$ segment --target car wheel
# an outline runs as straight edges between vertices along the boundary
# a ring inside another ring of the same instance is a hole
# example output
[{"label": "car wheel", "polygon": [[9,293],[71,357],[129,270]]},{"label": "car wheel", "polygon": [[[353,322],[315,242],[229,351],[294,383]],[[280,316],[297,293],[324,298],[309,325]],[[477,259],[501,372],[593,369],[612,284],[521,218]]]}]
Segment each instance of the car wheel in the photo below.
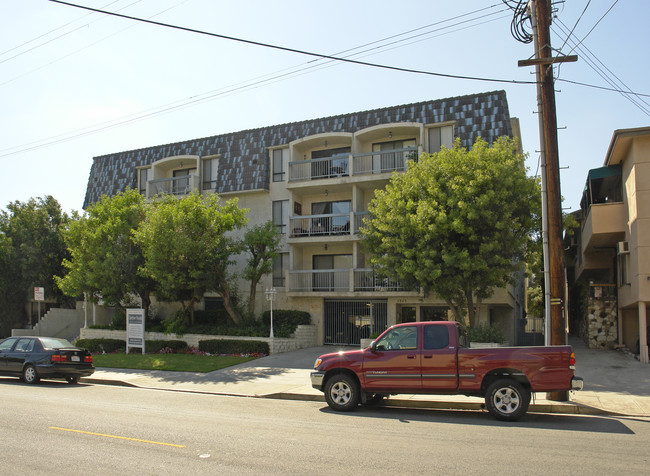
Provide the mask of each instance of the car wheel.
[{"label": "car wheel", "polygon": [[31,384],[39,383],[40,379],[36,370],[36,369],[33,365],[29,364],[23,370],[23,379],[26,383]]},{"label": "car wheel", "polygon": [[356,407],[359,401],[360,394],[359,385],[353,377],[345,374],[336,374],[327,381],[325,391],[325,398],[328,405],[335,411],[351,411]]},{"label": "car wheel", "polygon": [[66,377],[66,381],[70,384],[77,384],[79,380],[79,377]]},{"label": "car wheel", "polygon": [[507,421],[515,421],[525,414],[528,408],[530,401],[530,393],[525,389],[523,385],[513,379],[498,379],[488,386],[487,392],[485,398],[486,406],[489,412],[495,417],[500,420]]}]

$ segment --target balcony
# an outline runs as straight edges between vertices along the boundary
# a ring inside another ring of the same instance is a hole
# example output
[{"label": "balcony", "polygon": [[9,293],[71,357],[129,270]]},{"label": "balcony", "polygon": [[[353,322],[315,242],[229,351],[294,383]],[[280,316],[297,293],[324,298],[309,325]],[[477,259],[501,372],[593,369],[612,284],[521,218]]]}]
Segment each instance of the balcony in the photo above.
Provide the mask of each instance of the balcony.
[{"label": "balcony", "polygon": [[408,147],[406,148],[350,155],[340,155],[310,160],[294,161],[289,163],[289,182],[301,182],[314,180],[366,175],[391,173],[395,171],[402,171],[406,170],[406,164],[409,159],[417,159],[419,151],[418,147]]},{"label": "balcony", "polygon": [[372,269],[332,269],[328,270],[295,270],[289,272],[289,292],[316,292],[320,293],[325,292],[389,292],[404,291],[401,285],[398,281],[387,278],[379,278]]},{"label": "balcony", "polygon": [[587,211],[586,219],[583,224],[582,233],[582,252],[585,253],[596,251],[603,248],[614,248],[618,242],[625,240],[626,220],[626,208],[623,202],[608,203],[592,204]]},{"label": "balcony", "polygon": [[405,148],[376,152],[357,154],[353,155],[353,167],[354,175],[361,175],[387,173],[391,173],[394,171],[402,171],[406,170],[406,164],[408,160],[416,160],[418,156],[418,147],[407,147]]},{"label": "balcony", "polygon": [[[289,229],[291,238],[327,237],[336,236],[353,236],[358,234],[360,229],[363,225],[363,219],[368,216],[368,212],[354,212],[342,214],[330,214],[312,215],[294,216],[290,217]],[[353,228],[350,227],[350,223],[353,223]]]},{"label": "balcony", "polygon": [[308,160],[289,162],[289,181],[301,181],[349,176],[349,155],[338,156]]},{"label": "balcony", "polygon": [[146,197],[150,198],[160,194],[168,194],[180,196],[188,195],[194,191],[200,190],[200,179],[198,174],[190,174],[188,175],[147,181],[146,192]]}]

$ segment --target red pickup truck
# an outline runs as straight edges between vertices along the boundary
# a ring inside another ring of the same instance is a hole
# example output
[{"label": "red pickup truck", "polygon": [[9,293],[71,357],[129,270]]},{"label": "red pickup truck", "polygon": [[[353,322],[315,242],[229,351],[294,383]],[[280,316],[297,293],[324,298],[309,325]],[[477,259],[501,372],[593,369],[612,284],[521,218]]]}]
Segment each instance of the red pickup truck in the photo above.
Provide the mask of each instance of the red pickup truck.
[{"label": "red pickup truck", "polygon": [[583,389],[583,379],[574,376],[575,356],[570,346],[470,348],[466,330],[457,322],[437,321],[399,324],[389,328],[366,349],[324,354],[317,359],[311,377],[312,387],[324,392],[328,406],[337,411],[349,411],[361,404],[375,404],[389,394],[459,394],[484,397],[487,410],[498,419],[509,421],[517,420],[527,412],[532,392],[545,392]]}]

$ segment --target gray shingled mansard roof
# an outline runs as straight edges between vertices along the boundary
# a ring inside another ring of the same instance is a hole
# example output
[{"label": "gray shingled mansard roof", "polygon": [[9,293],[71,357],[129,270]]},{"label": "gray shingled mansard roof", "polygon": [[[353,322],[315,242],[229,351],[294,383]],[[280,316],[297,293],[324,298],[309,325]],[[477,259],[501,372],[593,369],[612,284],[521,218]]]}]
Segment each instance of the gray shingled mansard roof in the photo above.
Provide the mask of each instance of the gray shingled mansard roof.
[{"label": "gray shingled mansard roof", "polygon": [[137,176],[136,167],[147,165],[164,158],[180,155],[206,156],[220,154],[217,193],[236,192],[251,190],[269,190],[270,164],[268,148],[288,144],[296,139],[321,133],[342,132],[354,132],[377,125],[400,122],[418,122],[428,124],[455,120],[455,135],[460,138],[463,145],[469,148],[479,135],[490,143],[500,136],[513,136],[505,91],[490,92],[383,108],[230,133],[95,157],[91,169],[83,209],[96,202],[104,195],[112,196],[121,191],[137,187]]}]

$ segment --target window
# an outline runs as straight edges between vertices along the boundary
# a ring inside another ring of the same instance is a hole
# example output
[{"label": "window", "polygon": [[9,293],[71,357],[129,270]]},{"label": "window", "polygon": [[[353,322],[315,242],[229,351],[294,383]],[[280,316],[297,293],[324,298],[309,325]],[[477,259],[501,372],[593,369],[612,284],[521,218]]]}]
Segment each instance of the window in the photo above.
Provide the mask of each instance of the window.
[{"label": "window", "polygon": [[[350,228],[350,220],[351,202],[348,200],[344,201],[320,202],[312,203],[311,214],[315,216],[312,220],[312,230],[314,234],[349,234]],[[320,215],[333,215],[331,216],[318,216]]]},{"label": "window", "polygon": [[149,174],[151,170],[150,168],[146,168],[144,169],[140,169],[138,172],[138,189],[140,194],[145,195],[146,195],[146,189],[147,183],[149,180]]},{"label": "window", "polygon": [[449,125],[450,126],[434,127],[428,129],[428,153],[432,154],[439,152],[442,146],[449,148],[453,148],[453,126]]},{"label": "window", "polygon": [[289,153],[289,149],[276,149],[272,151],[273,182],[280,182],[285,180],[285,162],[288,162]]},{"label": "window", "polygon": [[203,159],[203,190],[215,190],[217,183],[218,159]]},{"label": "window", "polygon": [[624,286],[630,284],[628,277],[629,258],[629,254],[618,254],[619,272],[619,286]]},{"label": "window", "polygon": [[14,344],[18,339],[16,338],[10,338],[5,340],[0,343],[0,350],[3,351],[10,351]]},{"label": "window", "polygon": [[15,351],[20,352],[32,352],[34,347],[34,340],[32,339],[23,338],[18,341],[18,342],[15,348]]},{"label": "window", "polygon": [[414,139],[403,140],[386,142],[373,144],[373,152],[381,152],[380,155],[374,156],[373,161],[373,170],[379,169],[379,172],[386,172],[396,170],[404,170],[406,161],[410,159],[417,159],[417,151],[404,151],[404,149],[417,147],[415,138]]},{"label": "window", "polygon": [[385,351],[396,350],[411,350],[417,348],[417,327],[413,326],[405,326],[392,329],[389,331],[376,341],[376,349]]},{"label": "window", "polygon": [[429,350],[447,348],[449,345],[449,334],[447,326],[435,325],[429,325],[424,327],[424,349]]},{"label": "window", "polygon": [[449,307],[423,306],[420,309],[420,321],[444,321],[448,320],[448,313]]},{"label": "window", "polygon": [[313,255],[312,262],[312,267],[314,271],[312,278],[313,288],[314,291],[324,291],[347,290],[349,287],[349,271],[353,265],[352,255],[344,254],[346,255]]},{"label": "window", "polygon": [[183,195],[191,193],[191,186],[190,175],[196,174],[196,168],[192,168],[188,169],[184,169],[174,170],[173,173],[174,180],[172,186],[172,193],[176,195]]},{"label": "window", "polygon": [[349,156],[351,149],[350,147],[337,148],[315,151],[311,152],[312,166],[312,178],[318,178],[344,176],[348,176],[348,166]]},{"label": "window", "polygon": [[272,216],[273,224],[275,225],[278,232],[284,234],[286,233],[287,219],[289,215],[289,200],[282,200],[278,201],[272,201]]},{"label": "window", "polygon": [[204,298],[204,310],[207,311],[214,311],[221,310],[225,309],[224,302],[223,298],[211,298],[208,297]]},{"label": "window", "polygon": [[276,258],[273,263],[273,286],[278,287],[285,287],[285,280],[286,272],[288,268],[289,254],[287,253],[280,253]]}]

